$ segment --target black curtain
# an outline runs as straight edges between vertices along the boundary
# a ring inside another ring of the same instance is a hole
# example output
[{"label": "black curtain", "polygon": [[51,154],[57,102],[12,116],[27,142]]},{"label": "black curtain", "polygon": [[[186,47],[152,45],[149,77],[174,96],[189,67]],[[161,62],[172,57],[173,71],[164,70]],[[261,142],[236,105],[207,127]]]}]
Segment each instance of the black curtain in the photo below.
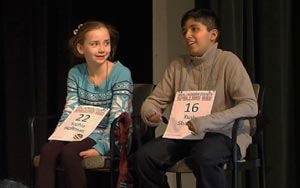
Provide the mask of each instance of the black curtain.
[{"label": "black curtain", "polygon": [[[3,110],[4,104],[5,91],[4,93],[2,88],[1,90],[0,95],[1,100],[0,101],[0,105],[2,110],[0,110],[0,118],[2,121],[2,123],[0,125],[0,150],[5,151],[5,133],[6,131],[4,119],[5,115],[5,110]],[[5,152],[1,152],[0,157],[0,177],[4,177],[6,169],[5,164],[4,162],[6,158],[4,154],[3,153]],[[2,63],[4,59],[3,56],[3,52],[4,48],[3,47],[3,43],[0,43],[0,61],[2,69],[5,69],[5,67],[4,63]],[[1,86],[4,87],[5,73],[5,71],[3,71],[1,75],[0,73]],[[3,38],[3,27],[0,23],[0,39],[2,42]],[[0,1],[1,2],[0,5],[2,8],[2,1]],[[2,15],[0,18],[2,24]]]},{"label": "black curtain", "polygon": [[[30,183],[30,174],[28,170],[30,164],[28,138],[26,121],[29,116],[36,113],[49,113],[59,115],[62,110],[65,98],[66,74],[72,59],[67,48],[67,41],[73,30],[80,23],[88,19],[98,19],[112,22],[120,32],[120,42],[117,54],[117,58],[131,69],[134,82],[152,83],[152,1],[145,1],[132,3],[127,1],[90,1],[76,2],[69,0],[61,1],[33,0],[23,1],[1,0],[0,9],[0,53],[2,90],[1,94],[0,155],[0,178],[11,178]],[[266,0],[262,1],[254,0],[195,0],[197,6],[213,8],[221,18],[221,34],[220,47],[234,52],[241,58],[253,81],[265,85],[266,91],[265,112],[269,122],[266,132],[267,187],[297,188],[296,174],[298,166],[296,148],[295,142],[299,141],[295,110],[299,100],[297,78],[298,69],[296,58],[299,39],[297,25],[299,16],[295,0]]]},{"label": "black curtain", "polygon": [[265,86],[266,91],[265,96],[265,105],[264,109],[269,123],[266,128],[265,134],[266,138],[267,185],[268,187],[275,188],[279,187],[283,188],[290,187],[288,188],[298,187],[296,184],[296,164],[298,163],[296,159],[296,149],[297,133],[298,128],[295,123],[295,104],[298,100],[295,91],[300,88],[297,83],[296,60],[296,47],[299,41],[296,30],[297,19],[296,15],[298,11],[294,3],[297,1],[289,0],[267,0],[263,1],[253,0],[196,0],[196,6],[201,7],[214,9],[220,18],[221,26],[221,37],[220,44],[221,48],[232,51],[238,55],[242,60],[253,82],[257,82]]},{"label": "black curtain", "polygon": [[119,60],[125,65],[130,68],[134,83],[152,83],[152,1],[140,2],[108,1],[94,1],[86,0],[82,2],[76,2],[69,0],[62,1],[32,0],[25,1],[1,0],[0,9],[0,15],[1,59],[1,78],[2,82],[1,105],[0,158],[0,179],[10,178],[30,184],[30,174],[29,141],[27,127],[27,118],[34,114],[53,114],[59,116],[63,110],[66,94],[66,79],[69,68],[74,61],[68,49],[67,42],[73,31],[80,23],[89,20],[102,20],[115,25],[120,34],[120,39],[115,60]]}]

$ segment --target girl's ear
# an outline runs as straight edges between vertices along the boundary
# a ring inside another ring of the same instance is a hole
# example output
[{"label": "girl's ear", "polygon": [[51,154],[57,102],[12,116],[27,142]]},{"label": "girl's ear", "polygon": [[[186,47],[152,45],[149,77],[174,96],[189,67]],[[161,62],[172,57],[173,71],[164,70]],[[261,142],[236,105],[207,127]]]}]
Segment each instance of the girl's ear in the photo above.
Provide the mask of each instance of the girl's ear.
[{"label": "girl's ear", "polygon": [[212,41],[216,41],[217,38],[219,34],[219,31],[217,29],[213,29],[209,32],[211,33],[210,40]]},{"label": "girl's ear", "polygon": [[77,43],[76,47],[79,54],[83,55],[84,53],[83,46],[79,43]]}]

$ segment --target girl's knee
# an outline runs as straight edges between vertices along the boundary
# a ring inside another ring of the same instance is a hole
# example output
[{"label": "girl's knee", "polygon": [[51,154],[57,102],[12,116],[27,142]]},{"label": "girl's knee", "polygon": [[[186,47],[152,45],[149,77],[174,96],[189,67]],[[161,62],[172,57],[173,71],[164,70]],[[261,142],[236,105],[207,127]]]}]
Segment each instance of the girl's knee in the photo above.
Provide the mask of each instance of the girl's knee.
[{"label": "girl's knee", "polygon": [[42,148],[41,147],[40,155],[50,155],[52,152],[52,154],[57,152],[55,151],[58,151],[58,147],[54,144],[53,145],[50,141],[49,143],[44,144]]}]

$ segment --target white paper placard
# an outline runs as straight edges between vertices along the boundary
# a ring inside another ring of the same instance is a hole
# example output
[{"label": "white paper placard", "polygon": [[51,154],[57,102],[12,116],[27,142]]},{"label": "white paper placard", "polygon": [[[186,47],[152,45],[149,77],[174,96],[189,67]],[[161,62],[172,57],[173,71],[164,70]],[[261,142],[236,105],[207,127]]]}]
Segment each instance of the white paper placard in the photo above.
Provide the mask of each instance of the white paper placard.
[{"label": "white paper placard", "polygon": [[207,115],[211,113],[211,111],[215,96],[215,91],[199,90],[201,91],[181,91],[177,92],[175,98],[172,109],[169,121],[165,132],[163,136],[164,138],[181,139],[203,139],[205,133],[201,133],[196,135],[191,134],[191,132],[187,127],[186,123],[193,118]]},{"label": "white paper placard", "polygon": [[80,105],[72,111],[65,121],[58,127],[48,139],[51,140],[72,141],[79,141],[84,139],[90,135],[95,129],[105,116],[109,110],[108,108],[104,108],[100,107],[85,105]]}]

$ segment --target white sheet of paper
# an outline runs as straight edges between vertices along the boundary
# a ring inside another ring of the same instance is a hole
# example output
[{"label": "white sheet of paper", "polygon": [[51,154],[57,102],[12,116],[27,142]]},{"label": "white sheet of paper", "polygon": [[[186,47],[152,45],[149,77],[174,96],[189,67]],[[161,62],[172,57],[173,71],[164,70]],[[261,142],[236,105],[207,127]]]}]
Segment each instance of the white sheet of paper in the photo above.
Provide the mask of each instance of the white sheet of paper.
[{"label": "white sheet of paper", "polygon": [[182,139],[203,139],[205,133],[201,133],[196,135],[191,134],[191,131],[187,128],[186,122],[193,118],[207,115],[211,113],[211,111],[215,96],[215,91],[207,91],[201,90],[199,91],[181,91],[177,92],[175,98],[171,112],[170,118],[165,132],[164,133],[163,138]]},{"label": "white sheet of paper", "polygon": [[85,105],[80,105],[72,111],[65,121],[58,127],[48,139],[49,140],[73,141],[79,141],[84,139],[90,135],[95,129],[105,116],[109,110],[108,108],[104,108],[100,107]]}]

